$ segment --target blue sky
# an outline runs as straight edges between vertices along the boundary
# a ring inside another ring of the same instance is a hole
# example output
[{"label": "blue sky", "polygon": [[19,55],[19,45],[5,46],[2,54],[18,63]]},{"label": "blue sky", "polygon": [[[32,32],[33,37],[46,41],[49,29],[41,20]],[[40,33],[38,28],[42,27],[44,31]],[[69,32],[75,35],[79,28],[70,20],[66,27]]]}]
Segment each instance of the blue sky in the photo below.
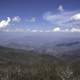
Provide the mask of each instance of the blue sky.
[{"label": "blue sky", "polygon": [[80,0],[0,0],[0,28],[1,30],[6,29],[26,29],[30,30],[28,29],[37,30],[50,30],[54,29],[55,31],[57,28],[58,32],[60,29],[73,29],[78,28],[79,30],[80,26]]}]

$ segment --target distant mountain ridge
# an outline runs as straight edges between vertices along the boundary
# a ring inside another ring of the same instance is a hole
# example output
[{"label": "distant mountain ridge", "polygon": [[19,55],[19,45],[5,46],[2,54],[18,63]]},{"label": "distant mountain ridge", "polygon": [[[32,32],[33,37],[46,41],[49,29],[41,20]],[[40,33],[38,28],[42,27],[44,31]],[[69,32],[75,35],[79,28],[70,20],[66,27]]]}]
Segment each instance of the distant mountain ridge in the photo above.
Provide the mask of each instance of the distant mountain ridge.
[{"label": "distant mountain ridge", "polygon": [[74,42],[62,43],[55,45],[58,46],[72,46],[80,44],[80,41],[74,41]]}]

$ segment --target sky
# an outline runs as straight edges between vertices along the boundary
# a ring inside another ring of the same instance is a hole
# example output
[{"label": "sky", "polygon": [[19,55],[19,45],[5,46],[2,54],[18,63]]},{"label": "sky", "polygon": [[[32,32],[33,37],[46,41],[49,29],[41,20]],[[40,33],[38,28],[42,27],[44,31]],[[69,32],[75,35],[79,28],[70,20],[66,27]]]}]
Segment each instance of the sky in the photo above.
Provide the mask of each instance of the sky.
[{"label": "sky", "polygon": [[56,31],[64,31],[62,32],[69,31],[73,32],[75,31],[80,32],[80,0],[0,0],[0,31],[18,31],[22,32],[27,31],[35,32],[40,31],[38,32],[43,32],[43,29],[45,32]]}]

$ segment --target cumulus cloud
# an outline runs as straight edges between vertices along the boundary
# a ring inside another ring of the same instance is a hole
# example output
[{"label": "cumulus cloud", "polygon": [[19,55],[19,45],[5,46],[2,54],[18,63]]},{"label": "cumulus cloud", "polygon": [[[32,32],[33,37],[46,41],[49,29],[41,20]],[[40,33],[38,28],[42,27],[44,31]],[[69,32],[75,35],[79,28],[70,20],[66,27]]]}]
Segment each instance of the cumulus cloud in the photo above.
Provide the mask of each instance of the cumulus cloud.
[{"label": "cumulus cloud", "polygon": [[59,5],[58,10],[61,12],[65,11],[64,10],[63,5]]},{"label": "cumulus cloud", "polygon": [[34,17],[31,18],[26,20],[28,22],[35,22],[36,20],[36,18]]},{"label": "cumulus cloud", "polygon": [[[59,5],[58,9],[60,12],[56,12],[55,14],[54,12],[46,12],[46,13],[44,13],[44,15],[43,15],[43,20],[48,21],[50,24],[53,24],[54,26],[60,26],[60,27],[71,28],[75,26],[75,27],[80,27],[80,11],[66,11],[66,10],[64,11],[63,5]],[[60,13],[61,12],[61,13]],[[66,31],[67,31],[67,30]]]},{"label": "cumulus cloud", "polygon": [[74,32],[80,32],[80,28],[73,28],[69,31]]},{"label": "cumulus cloud", "polygon": [[11,18],[9,17],[7,17],[7,20],[4,20],[0,21],[0,28],[4,28],[8,26],[11,21]]},{"label": "cumulus cloud", "polygon": [[52,31],[54,32],[58,32],[62,30],[58,27],[54,28]]},{"label": "cumulus cloud", "polygon": [[18,16],[16,16],[12,18],[12,21],[15,22],[20,22],[21,20],[22,19]]},{"label": "cumulus cloud", "polygon": [[80,13],[78,13],[74,15],[71,17],[71,20],[76,20],[74,21],[79,20],[80,22]]},{"label": "cumulus cloud", "polygon": [[63,29],[62,29],[58,27],[55,28],[51,31],[54,32],[80,32],[80,28],[75,28],[67,29],[69,28]]},{"label": "cumulus cloud", "polygon": [[76,27],[80,27],[80,16],[79,11],[68,11],[66,12],[67,11],[60,13],[57,12],[56,14],[52,12],[47,12],[43,15],[43,19],[46,21],[47,21],[55,26],[66,27],[67,27],[71,28],[75,26]]}]

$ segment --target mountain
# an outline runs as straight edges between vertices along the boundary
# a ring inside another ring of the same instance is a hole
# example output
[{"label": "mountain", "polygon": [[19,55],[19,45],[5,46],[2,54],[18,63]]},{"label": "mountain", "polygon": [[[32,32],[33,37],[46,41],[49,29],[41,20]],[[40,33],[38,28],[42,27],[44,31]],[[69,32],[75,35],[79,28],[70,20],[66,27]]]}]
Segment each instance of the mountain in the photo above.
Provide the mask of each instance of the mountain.
[{"label": "mountain", "polygon": [[62,43],[55,45],[60,47],[63,46],[65,47],[66,46],[70,47],[68,46],[72,46],[80,44],[80,42],[78,41],[74,41],[74,42]]},{"label": "mountain", "polygon": [[[1,46],[0,47],[0,73],[1,77],[0,78],[4,80],[42,80],[40,79],[45,80],[45,79],[48,80],[62,80],[62,77],[66,78],[64,79],[68,78],[69,80],[74,79],[78,80],[76,79],[79,78],[80,72],[80,55],[79,57],[80,53],[80,49],[75,50],[71,51],[68,51],[68,54],[67,54],[67,51],[66,53],[67,55],[66,55],[64,54],[60,56],[55,56],[47,54],[41,53],[43,54],[38,54],[37,50],[36,52],[31,50],[32,51],[29,51],[21,49],[17,49]],[[70,75],[68,76],[64,77],[66,76],[64,75]],[[69,54],[69,53],[73,55],[68,55]]]},{"label": "mountain", "polygon": [[28,51],[33,51],[37,53],[38,54],[44,54],[56,56],[61,56],[62,54],[69,55],[71,54],[69,53],[68,52],[79,49],[80,45],[80,34],[78,33],[63,33],[65,34],[61,33],[37,33],[39,34],[33,33],[26,33],[28,34],[21,33],[23,34],[19,33],[15,34],[17,33],[6,33],[5,35],[5,33],[2,35],[0,33],[0,36],[2,36],[4,37],[0,38],[0,45],[11,48],[20,49],[22,49]]},{"label": "mountain", "polygon": [[21,49],[23,50],[19,49],[9,48],[1,46],[0,47],[0,59],[7,60],[5,61],[10,60],[15,62],[19,62],[22,63],[20,62],[25,63],[25,62],[28,63],[36,63],[41,61],[42,62],[43,62],[46,61],[44,62],[48,61],[49,62],[57,60],[57,58],[53,56],[42,54],[38,54],[38,52],[32,51],[28,51]]}]

